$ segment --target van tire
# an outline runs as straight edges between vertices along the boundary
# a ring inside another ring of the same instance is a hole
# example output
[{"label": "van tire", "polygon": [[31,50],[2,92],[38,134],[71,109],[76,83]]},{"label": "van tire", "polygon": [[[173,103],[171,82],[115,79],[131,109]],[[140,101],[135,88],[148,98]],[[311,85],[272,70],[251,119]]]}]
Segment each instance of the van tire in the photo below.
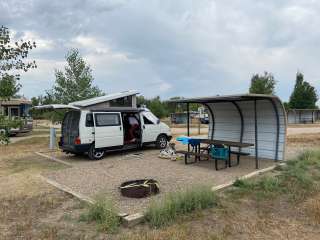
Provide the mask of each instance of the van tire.
[{"label": "van tire", "polygon": [[95,148],[94,144],[92,144],[88,152],[88,155],[91,160],[99,160],[103,158],[105,154],[105,151],[103,150],[99,150]]},{"label": "van tire", "polygon": [[159,149],[163,149],[167,147],[168,141],[167,136],[163,134],[162,134],[158,136],[156,142],[156,147]]}]

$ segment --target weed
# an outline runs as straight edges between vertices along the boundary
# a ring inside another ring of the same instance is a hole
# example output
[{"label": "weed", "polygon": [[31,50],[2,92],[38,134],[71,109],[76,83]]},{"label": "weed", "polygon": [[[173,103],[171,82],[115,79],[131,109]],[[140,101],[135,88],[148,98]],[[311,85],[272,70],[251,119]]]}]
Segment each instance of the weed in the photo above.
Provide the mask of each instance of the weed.
[{"label": "weed", "polygon": [[117,232],[118,229],[120,224],[120,220],[119,216],[118,216],[113,203],[111,200],[104,198],[100,197],[96,199],[95,203],[88,206],[88,211],[80,216],[80,220],[82,221],[93,222],[93,221],[97,223],[99,227],[100,230],[110,232],[108,233],[113,233]]},{"label": "weed", "polygon": [[171,223],[178,217],[194,211],[208,208],[213,207],[216,203],[216,198],[214,194],[209,187],[200,186],[198,187],[194,187],[186,191],[182,192],[177,192],[169,194],[161,201],[156,201],[152,202],[150,206],[147,210],[146,216],[146,220],[154,227],[160,227]]}]

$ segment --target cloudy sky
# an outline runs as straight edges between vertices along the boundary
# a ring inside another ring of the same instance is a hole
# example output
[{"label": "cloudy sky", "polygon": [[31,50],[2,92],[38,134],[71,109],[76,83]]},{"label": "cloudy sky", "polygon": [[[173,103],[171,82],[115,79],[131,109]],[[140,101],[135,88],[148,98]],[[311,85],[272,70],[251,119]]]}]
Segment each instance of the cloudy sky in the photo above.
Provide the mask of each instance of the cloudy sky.
[{"label": "cloudy sky", "polygon": [[267,1],[245,0],[223,0],[217,1],[193,0],[79,0],[57,1],[49,0],[0,0],[0,25],[6,25],[11,31],[15,38],[31,39],[37,42],[38,48],[30,53],[30,58],[37,60],[38,68],[23,75],[21,81],[23,88],[21,92],[28,97],[36,96],[51,88],[54,82],[54,69],[62,69],[65,63],[65,55],[69,48],[78,48],[83,56],[92,67],[96,85],[107,93],[137,88],[143,95],[150,97],[159,95],[163,98],[178,96],[203,96],[220,94],[247,93],[252,74],[268,71],[273,73],[277,81],[276,93],[284,100],[288,99],[293,87],[297,70],[303,72],[306,80],[320,90],[319,58],[320,54],[320,0],[271,0]]}]

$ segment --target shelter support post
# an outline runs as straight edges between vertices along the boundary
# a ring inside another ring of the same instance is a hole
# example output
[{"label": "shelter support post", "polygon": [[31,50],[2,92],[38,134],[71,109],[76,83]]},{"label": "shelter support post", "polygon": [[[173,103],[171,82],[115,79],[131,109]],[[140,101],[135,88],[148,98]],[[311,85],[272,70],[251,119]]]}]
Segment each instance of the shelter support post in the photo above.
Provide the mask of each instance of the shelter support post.
[{"label": "shelter support post", "polygon": [[[190,112],[189,108],[189,106],[190,108],[189,103],[187,103],[187,135],[189,138],[190,134]],[[188,144],[188,153],[190,150],[190,144]]]},{"label": "shelter support post", "polygon": [[275,102],[271,99],[270,100],[270,101],[274,109],[274,110],[276,117],[277,130],[275,131],[277,131],[276,136],[276,144],[275,161],[279,160],[278,159],[279,146],[280,130],[280,122],[278,109]]},{"label": "shelter support post", "polygon": [[[244,119],[242,111],[239,105],[234,101],[232,101],[233,105],[236,107],[240,117],[241,125],[240,134],[240,138],[239,140],[242,144],[243,139],[244,129]],[[239,152],[241,152],[241,147],[238,148]],[[239,161],[239,159],[240,155],[238,155],[237,157],[238,159],[238,163]]]},{"label": "shelter support post", "polygon": [[258,150],[258,134],[257,117],[257,101],[255,98],[254,103],[254,114],[255,130],[255,159],[256,169],[260,168],[259,167]]},{"label": "shelter support post", "polygon": [[208,111],[210,112],[211,118],[212,123],[210,121],[209,124],[212,124],[211,127],[211,135],[210,139],[212,140],[214,137],[214,136],[215,120],[213,112],[209,105],[207,103],[203,103],[203,105],[207,107]]},{"label": "shelter support post", "polygon": [[312,111],[312,123],[314,123],[314,111]]}]

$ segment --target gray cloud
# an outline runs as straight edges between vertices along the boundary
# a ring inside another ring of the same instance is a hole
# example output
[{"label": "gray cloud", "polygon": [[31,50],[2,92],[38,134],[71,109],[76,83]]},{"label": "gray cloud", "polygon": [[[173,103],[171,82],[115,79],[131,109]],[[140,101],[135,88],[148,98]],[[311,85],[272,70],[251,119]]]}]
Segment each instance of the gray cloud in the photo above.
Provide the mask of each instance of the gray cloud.
[{"label": "gray cloud", "polygon": [[320,85],[317,60],[320,51],[317,45],[320,37],[318,29],[320,21],[318,14],[320,5],[317,1],[279,0],[259,2],[251,0],[221,1],[194,1],[190,0],[170,1],[151,0],[147,1],[130,0],[56,1],[8,1],[0,1],[0,9],[5,13],[0,15],[0,22],[16,32],[16,37],[33,37],[39,43],[37,49],[31,56],[38,60],[39,69],[23,76],[24,93],[28,96],[32,96],[51,86],[54,80],[53,69],[63,67],[65,53],[72,47],[77,47],[93,68],[96,84],[107,92],[136,88],[148,96],[160,95],[165,98],[180,95],[189,96],[240,93],[247,91],[251,75],[256,72],[272,71],[278,81],[277,92],[282,98],[287,99],[293,87],[296,70],[300,70],[305,73],[306,80],[310,81],[319,89]]}]

